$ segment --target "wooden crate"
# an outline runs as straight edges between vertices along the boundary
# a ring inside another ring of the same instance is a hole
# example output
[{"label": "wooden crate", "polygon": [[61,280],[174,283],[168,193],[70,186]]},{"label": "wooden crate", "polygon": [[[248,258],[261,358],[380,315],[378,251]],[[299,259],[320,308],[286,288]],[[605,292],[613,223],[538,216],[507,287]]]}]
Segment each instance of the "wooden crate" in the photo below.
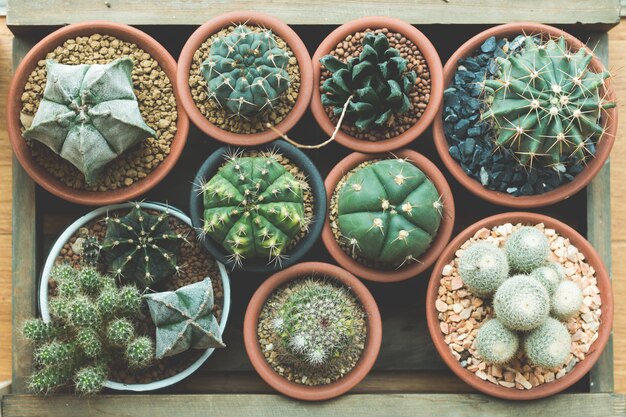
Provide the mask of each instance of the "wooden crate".
[{"label": "wooden crate", "polygon": [[[594,369],[566,393],[536,402],[512,403],[477,394],[446,368],[433,346],[425,322],[424,296],[430,270],[409,281],[395,284],[366,283],[379,304],[383,322],[383,342],[380,355],[370,375],[350,393],[332,401],[317,404],[300,402],[278,395],[255,374],[244,352],[242,333],[243,315],[250,297],[265,276],[232,273],[232,312],[224,337],[228,348],[217,351],[197,373],[173,387],[151,394],[122,394],[111,391],[90,399],[66,395],[30,396],[25,383],[32,366],[31,351],[16,331],[24,319],[37,315],[36,291],[41,265],[53,240],[69,223],[90,209],[59,200],[36,186],[14,159],[13,176],[13,393],[2,399],[2,416],[83,416],[144,415],[153,417],[177,415],[192,416],[232,416],[321,415],[325,416],[418,415],[514,415],[626,416],[624,395],[614,393],[612,340]],[[383,1],[275,0],[266,2],[179,0],[159,3],[136,0],[118,1],[9,0],[8,25],[15,34],[13,57],[15,66],[36,41],[59,25],[96,18],[138,25],[165,45],[176,58],[194,26],[222,12],[240,9],[254,9],[270,13],[293,25],[312,52],[335,25],[363,15],[390,15],[415,23],[432,40],[444,62],[463,41],[491,24],[525,20],[540,21],[561,26],[595,46],[597,54],[607,63],[607,29],[619,22],[619,0],[554,0],[399,0]],[[564,202],[537,210],[562,220],[587,236],[609,267],[611,263],[609,162],[589,187]],[[145,196],[147,200],[165,201],[187,211],[192,178],[203,160],[221,144],[192,127],[187,146],[177,166],[160,185]],[[508,210],[485,203],[461,188],[447,173],[435,151],[429,131],[409,146],[431,158],[446,174],[457,202],[456,233],[478,219]],[[334,164],[350,152],[335,143],[321,150],[307,152],[325,176]],[[324,139],[324,135],[308,112],[290,136],[314,144]],[[320,241],[304,260],[331,261]]]}]

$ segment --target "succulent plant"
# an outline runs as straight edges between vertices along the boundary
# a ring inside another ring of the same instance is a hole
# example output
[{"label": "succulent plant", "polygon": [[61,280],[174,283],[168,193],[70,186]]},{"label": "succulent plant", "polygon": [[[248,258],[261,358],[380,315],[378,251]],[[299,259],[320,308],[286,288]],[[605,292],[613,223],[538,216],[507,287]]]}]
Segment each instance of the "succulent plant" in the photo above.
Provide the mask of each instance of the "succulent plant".
[{"label": "succulent plant", "polygon": [[459,273],[464,283],[472,292],[480,297],[488,297],[492,296],[503,281],[509,278],[509,268],[507,258],[505,252],[493,244],[488,242],[477,242],[465,249],[459,260]]},{"label": "succulent plant", "polygon": [[513,271],[524,273],[528,273],[537,268],[545,264],[550,254],[550,246],[547,238],[543,232],[534,227],[524,226],[512,233],[507,239],[505,243],[505,249],[510,266]]},{"label": "succulent plant", "polygon": [[99,240],[95,235],[89,235],[83,238],[81,249],[81,259],[87,266],[97,267],[100,257],[102,246]]},{"label": "succulent plant", "polygon": [[563,280],[556,287],[551,300],[551,312],[552,316],[562,321],[566,321],[577,313],[581,307],[583,302],[583,295],[579,285],[573,281]]},{"label": "succulent plant", "polygon": [[346,288],[326,279],[309,277],[303,279],[295,285],[277,307],[271,321],[271,325],[279,341],[277,348],[279,354],[305,366],[326,367],[346,360],[344,353],[358,343],[363,330],[361,326],[364,313],[354,295]]},{"label": "succulent plant", "polygon": [[214,296],[211,279],[207,277],[202,281],[184,286],[174,291],[148,294],[144,296],[147,302],[152,319],[156,326],[156,355],[157,359],[177,354],[192,348],[196,349],[219,348],[226,347],[222,341],[219,325],[213,313]]},{"label": "succulent plant", "polygon": [[443,205],[442,198],[433,184],[421,170],[407,160],[401,159],[389,159],[373,162],[358,169],[349,176],[337,195],[338,217],[337,222],[341,240],[353,248],[353,253],[369,260],[399,267],[405,263],[415,261],[428,249],[437,233],[441,221]]},{"label": "succulent plant", "polygon": [[548,317],[550,310],[550,299],[547,291],[541,283],[532,277],[525,275],[515,275],[504,281],[500,286],[496,292],[493,301],[493,306],[497,317],[503,325],[512,330],[523,331],[531,330],[541,325]]},{"label": "succulent plant", "polygon": [[211,45],[209,56],[201,65],[201,71],[207,83],[209,98],[214,100],[229,112],[240,117],[247,118],[253,117],[263,111],[273,108],[275,101],[283,95],[289,88],[290,80],[287,68],[289,61],[289,53],[284,49],[279,47],[272,32],[266,29],[254,30],[243,24],[236,27],[229,33],[216,39]]},{"label": "succulent plant", "polygon": [[604,82],[610,75],[607,70],[596,74],[589,65],[594,55],[587,48],[571,51],[564,37],[538,43],[531,37],[527,37],[523,51],[505,58],[496,58],[499,69],[498,78],[483,81],[488,98],[487,109],[480,118],[492,121],[496,129],[496,145],[512,149],[521,164],[531,166],[538,161],[544,166],[557,166],[562,163],[563,157],[577,163],[584,161],[593,154],[592,149],[594,138],[601,138],[605,132],[600,122],[602,111],[615,106],[615,102],[607,101],[601,92]]},{"label": "succulent plant", "polygon": [[382,126],[392,121],[395,115],[406,113],[411,107],[409,95],[415,84],[416,78],[416,72],[408,70],[408,61],[400,56],[400,51],[390,46],[389,42],[385,34],[374,34],[369,32],[364,35],[362,43],[363,50],[358,57],[350,57],[346,63],[331,55],[324,56],[319,62],[333,74],[323,83],[321,101],[324,106],[333,107],[334,115],[340,115],[346,102],[350,101],[345,112],[346,116],[354,120],[354,125],[360,130],[365,130],[373,126]]},{"label": "succulent plant", "polygon": [[497,319],[491,319],[482,324],[479,329],[475,340],[477,353],[486,363],[493,364],[506,364],[516,355],[519,345],[519,338],[516,332],[509,329],[505,326]]},{"label": "succulent plant", "polygon": [[524,338],[523,345],[527,356],[530,362],[534,365],[549,369],[560,367],[567,361],[571,351],[571,337],[569,332],[565,326],[557,320],[549,317],[541,326],[528,333]]},{"label": "succulent plant", "polygon": [[533,270],[530,274],[530,276],[538,280],[547,290],[549,295],[552,296],[552,295],[562,279],[562,276],[558,273],[556,268],[549,266],[543,266]]},{"label": "succulent plant", "polygon": [[154,345],[152,340],[144,336],[137,337],[129,341],[126,347],[125,357],[128,363],[130,368],[135,368],[139,369],[147,367],[155,357]]},{"label": "succulent plant", "polygon": [[27,139],[39,141],[71,163],[84,174],[87,183],[92,184],[105,166],[128,149],[156,133],[143,121],[133,89],[131,74],[133,62],[130,58],[125,57],[106,64],[78,65],[64,65],[51,60],[46,61],[47,80],[42,100],[30,127],[23,132],[23,136]]},{"label": "succulent plant", "polygon": [[185,237],[172,231],[168,223],[169,215],[166,211],[153,215],[143,211],[139,203],[135,203],[129,213],[122,217],[106,217],[106,234],[101,246],[106,258],[110,272],[115,275],[135,282],[142,289],[159,282],[177,272],[180,268],[176,263],[181,242]]},{"label": "succulent plant", "polygon": [[85,367],[76,372],[74,379],[74,383],[76,387],[76,391],[82,394],[89,395],[98,393],[101,389],[106,379],[106,370],[101,366],[88,366],[90,367]]},{"label": "succulent plant", "polygon": [[199,186],[199,192],[203,193],[204,209],[204,222],[202,232],[221,244],[229,254],[229,260],[235,265],[241,265],[243,259],[266,257],[271,262],[280,263],[285,256],[285,252],[301,230],[308,228],[310,217],[305,214],[304,197],[304,190],[309,187],[305,180],[290,173],[279,161],[280,155],[274,152],[263,152],[256,156],[244,156],[238,153],[228,156],[226,162],[209,181]]}]

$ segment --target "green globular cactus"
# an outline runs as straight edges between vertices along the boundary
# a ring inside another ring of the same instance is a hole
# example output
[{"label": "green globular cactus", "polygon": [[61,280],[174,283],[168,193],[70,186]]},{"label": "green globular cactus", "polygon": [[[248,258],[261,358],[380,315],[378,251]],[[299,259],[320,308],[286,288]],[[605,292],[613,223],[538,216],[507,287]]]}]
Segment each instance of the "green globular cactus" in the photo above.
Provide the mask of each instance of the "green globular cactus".
[{"label": "green globular cactus", "polygon": [[547,291],[541,283],[532,277],[525,275],[516,275],[504,281],[496,292],[493,301],[493,305],[497,318],[508,328],[512,330],[523,331],[531,330],[543,324],[548,317],[550,310],[550,299]]},{"label": "green globular cactus", "polygon": [[530,332],[524,337],[523,346],[529,361],[534,365],[549,369],[553,369],[562,366],[567,360],[571,351],[571,337],[569,332],[565,326],[557,320],[549,317],[541,326]]},{"label": "green globular cactus", "polygon": [[513,271],[521,273],[528,273],[537,268],[545,264],[550,254],[550,247],[548,239],[543,232],[534,227],[524,226],[512,233],[507,239],[505,243],[505,249],[510,266]]},{"label": "green globular cactus", "polygon": [[71,163],[84,174],[87,183],[92,184],[106,165],[127,150],[156,132],[143,121],[133,89],[131,74],[133,62],[130,58],[126,57],[102,65],[98,64],[64,65],[51,60],[46,62],[47,80],[42,100],[35,115],[31,126],[22,133],[25,138],[39,141]]},{"label": "green globular cactus", "polygon": [[507,258],[505,252],[493,244],[488,242],[477,242],[465,249],[459,260],[459,273],[464,283],[472,292],[480,297],[491,297],[503,281],[509,278],[509,268]]},{"label": "green globular cactus", "polygon": [[126,319],[117,319],[110,324],[107,329],[107,338],[109,342],[115,345],[122,346],[126,345],[133,339],[135,331],[134,327],[130,321]]},{"label": "green globular cactus", "polygon": [[389,42],[385,34],[374,34],[369,32],[364,35],[362,43],[363,50],[358,57],[351,57],[345,63],[332,55],[327,55],[320,59],[321,64],[333,74],[323,84],[321,88],[322,92],[321,99],[323,106],[332,107],[335,115],[342,114],[345,103],[350,101],[345,111],[346,117],[354,120],[354,124],[360,131],[375,126],[379,127],[391,122],[395,115],[405,113],[412,107],[409,95],[416,82],[416,72],[408,70],[408,61],[400,56],[400,51],[390,46]]},{"label": "green globular cactus", "polygon": [[106,379],[106,370],[101,366],[89,366],[78,370],[74,378],[74,381],[76,392],[82,395],[90,395],[98,393],[101,389]]},{"label": "green globular cactus", "polygon": [[558,284],[552,296],[551,311],[552,316],[562,321],[566,321],[577,313],[581,307],[583,302],[583,295],[579,285],[573,281],[565,280]]},{"label": "green globular cactus", "polygon": [[363,318],[364,314],[354,296],[347,288],[336,285],[328,280],[316,278],[305,278],[293,288],[276,310],[275,316],[271,320],[271,325],[280,343],[276,348],[279,354],[288,357],[294,362],[315,367],[331,366],[335,363],[345,361],[344,353],[358,342],[358,338],[362,331],[359,318]]},{"label": "green globular cactus", "polygon": [[583,162],[594,153],[590,150],[594,138],[601,138],[605,132],[600,122],[601,110],[615,107],[615,102],[607,101],[601,93],[604,82],[610,75],[607,70],[596,74],[589,65],[594,55],[585,47],[575,52],[570,50],[564,37],[538,43],[531,36],[525,40],[525,47],[521,53],[495,59],[500,69],[497,78],[483,81],[488,98],[486,109],[480,117],[484,120],[491,120],[496,128],[495,143],[512,150],[521,164],[531,166],[538,162],[544,166],[558,166],[564,157],[576,163]]},{"label": "green globular cactus", "polygon": [[204,209],[204,222],[202,232],[221,244],[229,254],[229,259],[236,265],[240,265],[243,259],[252,258],[268,258],[269,262],[280,263],[286,256],[284,252],[301,230],[308,228],[310,217],[305,215],[304,190],[309,187],[305,180],[291,174],[279,161],[280,155],[273,152],[264,152],[256,156],[244,156],[236,154],[227,157],[227,161],[208,182],[199,186],[199,192],[203,193]]},{"label": "green globular cactus", "polygon": [[183,236],[172,231],[169,225],[169,215],[166,211],[155,215],[144,212],[139,203],[135,203],[129,213],[122,217],[111,217],[107,216],[105,220],[107,228],[106,233],[102,246],[110,272],[115,275],[135,282],[142,289],[160,282],[178,271],[177,258]]},{"label": "green globular cactus", "polygon": [[505,326],[497,319],[491,319],[481,325],[475,339],[477,353],[486,363],[502,365],[508,363],[516,355],[519,345],[519,338],[516,332],[509,329]]},{"label": "green globular cactus", "polygon": [[89,235],[84,238],[82,245],[81,259],[85,264],[89,266],[96,267],[100,259],[100,255],[102,247],[100,242],[97,236]]},{"label": "green globular cactus", "polygon": [[243,24],[238,26],[227,35],[216,39],[211,46],[208,58],[201,65],[200,70],[207,83],[209,98],[214,100],[230,113],[243,118],[251,118],[264,111],[273,108],[275,101],[287,92],[290,84],[290,80],[287,68],[289,61],[289,53],[284,49],[279,47],[274,36],[270,30],[264,29],[256,31]]},{"label": "green globular cactus", "polygon": [[22,334],[25,339],[35,342],[45,342],[50,340],[55,337],[59,333],[60,329],[56,326],[51,323],[46,323],[38,319],[29,319],[24,322],[22,329]]},{"label": "green globular cactus", "polygon": [[134,368],[139,369],[147,367],[151,363],[155,356],[154,346],[153,342],[150,338],[143,336],[134,339],[128,342],[126,349],[125,356],[130,368]]},{"label": "green globular cactus", "polygon": [[551,297],[555,290],[563,278],[559,273],[556,268],[548,266],[543,266],[533,270],[530,274],[530,276],[538,280],[547,290]]},{"label": "green globular cactus", "polygon": [[416,261],[428,249],[437,233],[441,221],[443,205],[442,198],[433,184],[421,170],[407,160],[399,159],[389,159],[375,162],[358,169],[348,177],[344,185],[337,193],[338,218],[337,222],[341,239],[352,248],[354,253],[368,260],[398,267],[408,262]]}]

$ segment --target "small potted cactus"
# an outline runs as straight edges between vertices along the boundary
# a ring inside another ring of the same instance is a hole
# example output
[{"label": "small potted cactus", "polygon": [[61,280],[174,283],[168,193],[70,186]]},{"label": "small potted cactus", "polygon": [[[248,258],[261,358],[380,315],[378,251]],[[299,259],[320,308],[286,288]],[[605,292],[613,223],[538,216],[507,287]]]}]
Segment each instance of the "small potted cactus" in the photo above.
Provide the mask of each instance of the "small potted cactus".
[{"label": "small potted cactus", "polygon": [[449,186],[441,173],[428,159],[414,151],[401,150],[391,155],[371,155],[356,153],[349,155],[332,169],[325,182],[327,197],[329,201],[329,215],[322,234],[324,244],[331,255],[339,264],[361,278],[383,282],[393,282],[414,277],[429,267],[436,259],[451,236],[454,220],[454,201]]},{"label": "small potted cactus", "polygon": [[[24,335],[35,343],[35,361],[38,367],[32,378],[33,389],[38,392],[48,392],[73,382],[77,393],[88,394],[97,392],[104,388],[135,391],[155,390],[175,383],[187,377],[205,362],[215,349],[225,347],[220,334],[224,331],[230,307],[230,290],[228,276],[223,265],[208,256],[199,242],[188,238],[193,232],[190,219],[181,212],[168,206],[155,203],[128,203],[97,209],[80,218],[67,228],[54,244],[44,265],[39,292],[41,318],[27,322],[23,330]],[[45,378],[52,366],[39,359],[39,350],[60,344],[73,347],[73,355],[65,364],[63,381]],[[128,355],[135,340],[142,342],[136,353],[146,356],[141,362]],[[85,368],[90,369],[90,386],[81,387],[80,376]],[[45,338],[37,337],[36,329],[50,329]],[[87,340],[87,333],[94,337]],[[112,361],[116,357],[126,359]]]},{"label": "small potted cactus", "polygon": [[191,193],[190,202],[192,222],[206,248],[219,260],[228,266],[252,272],[262,272],[273,271],[293,264],[310,249],[322,229],[326,208],[326,198],[321,177],[312,162],[298,149],[282,141],[276,141],[265,146],[248,150],[235,150],[225,147],[219,149],[208,158],[197,173]]},{"label": "small potted cactus", "polygon": [[504,213],[483,220],[469,227],[448,245],[434,268],[427,294],[427,315],[429,331],[439,353],[449,367],[468,384],[485,393],[506,399],[521,400],[541,398],[560,392],[576,382],[589,371],[601,354],[611,332],[613,306],[611,289],[608,274],[599,256],[588,242],[570,227],[550,217],[528,213]]},{"label": "small potted cactus", "polygon": [[350,390],[364,378],[372,367],[379,352],[382,336],[381,319],[376,303],[366,287],[350,273],[334,265],[315,262],[297,264],[275,274],[265,281],[254,294],[246,311],[244,322],[244,340],[247,354],[259,375],[272,387],[283,394],[300,400],[319,401],[336,397]]},{"label": "small potted cactus", "polygon": [[7,123],[10,140],[18,160],[31,177],[44,188],[63,199],[80,204],[103,205],[132,199],[153,187],[171,170],[184,147],[189,123],[179,103],[178,88],[175,82],[176,62],[163,47],[145,33],[126,25],[104,22],[86,22],[67,26],[52,33],[37,44],[22,61],[11,84]]},{"label": "small potted cactus", "polygon": [[341,144],[355,151],[375,153],[389,151],[405,146],[422,134],[432,121],[441,102],[443,91],[443,78],[441,62],[435,49],[428,39],[416,28],[401,20],[387,17],[367,17],[348,22],[335,30],[321,43],[313,57],[314,82],[311,108],[314,116],[326,134],[331,135]]},{"label": "small potted cactus", "polygon": [[617,110],[609,73],[589,48],[573,36],[553,27],[531,23],[515,23],[495,27],[479,34],[460,47],[444,67],[444,76],[447,87],[442,110],[435,120],[434,137],[439,155],[455,178],[471,192],[495,204],[526,208],[552,204],[573,195],[591,181],[607,159],[614,141],[617,127]]},{"label": "small potted cactus", "polygon": [[[195,31],[184,46],[178,64],[178,79],[183,89],[183,104],[192,121],[208,136],[232,145],[245,146],[264,144],[278,138],[276,131],[285,132],[291,129],[303,115],[308,105],[312,89],[312,71],[310,57],[305,46],[296,33],[280,20],[257,12],[239,11],[218,16],[210,20]],[[275,129],[269,129],[268,124]]]}]

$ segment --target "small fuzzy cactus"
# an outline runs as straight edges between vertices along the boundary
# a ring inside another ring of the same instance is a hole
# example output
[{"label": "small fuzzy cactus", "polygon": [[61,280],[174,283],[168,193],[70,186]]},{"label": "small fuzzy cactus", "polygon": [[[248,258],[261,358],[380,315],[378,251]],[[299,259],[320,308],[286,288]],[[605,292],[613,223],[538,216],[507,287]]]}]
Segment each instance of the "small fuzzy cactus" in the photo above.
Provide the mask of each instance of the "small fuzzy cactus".
[{"label": "small fuzzy cactus", "polygon": [[88,184],[93,184],[105,166],[124,152],[155,133],[143,120],[133,89],[131,74],[133,62],[130,58],[126,57],[102,65],[98,64],[64,65],[51,60],[46,61],[47,80],[42,99],[31,126],[22,133],[26,139],[39,141],[68,161],[83,173]]},{"label": "small fuzzy cactus", "polygon": [[156,326],[156,355],[158,359],[180,353],[189,349],[224,348],[218,322],[213,314],[214,297],[211,279],[207,277],[202,281],[184,286],[174,291],[148,294],[144,296],[148,305],[151,317]]},{"label": "small fuzzy cactus", "polygon": [[408,262],[417,261],[421,255],[427,251],[436,235],[441,222],[443,207],[442,198],[434,185],[421,170],[406,159],[388,159],[373,162],[358,169],[349,176],[337,195],[338,218],[337,223],[341,239],[352,248],[353,254],[368,260],[398,267]]},{"label": "small fuzzy cactus", "polygon": [[165,211],[155,215],[149,214],[143,211],[139,203],[134,203],[133,209],[123,217],[106,217],[106,234],[101,246],[111,273],[126,280],[134,281],[142,289],[160,282],[178,271],[177,259],[181,243],[186,238],[172,231],[169,225],[169,214]]},{"label": "small fuzzy cactus", "polygon": [[615,107],[616,103],[608,100],[600,93],[605,81],[610,75],[607,70],[596,74],[589,65],[594,55],[586,48],[571,51],[564,37],[537,43],[532,37],[527,37],[524,50],[520,53],[496,60],[499,69],[498,78],[484,81],[485,91],[488,96],[486,109],[481,116],[483,120],[491,120],[496,128],[496,145],[512,149],[520,164],[531,166],[535,164],[557,167],[565,160],[580,163],[593,156],[594,138],[601,139],[605,132],[600,120],[603,110]]},{"label": "small fuzzy cactus", "polygon": [[571,335],[565,326],[557,320],[549,317],[541,326],[528,333],[524,338],[523,346],[529,361],[534,365],[549,369],[560,367],[567,361],[571,351]]},{"label": "small fuzzy cactus", "polygon": [[550,254],[550,248],[548,240],[544,233],[535,227],[525,226],[510,234],[505,243],[505,249],[510,266],[513,271],[521,273],[528,273],[537,268],[545,264]]},{"label": "small fuzzy cactus", "polygon": [[572,281],[564,280],[558,284],[552,296],[551,312],[552,316],[562,321],[566,321],[577,313],[581,307],[583,302],[583,295],[579,285]]},{"label": "small fuzzy cactus", "polygon": [[479,329],[475,340],[477,353],[486,363],[502,365],[508,363],[516,355],[519,345],[519,338],[516,332],[509,329],[505,326],[497,319],[491,319],[481,325]]},{"label": "small fuzzy cactus", "polygon": [[385,34],[374,34],[369,32],[364,35],[362,43],[363,50],[358,57],[350,57],[345,63],[332,55],[327,55],[320,59],[321,64],[333,74],[321,86],[322,94],[321,99],[323,106],[332,107],[335,115],[341,115],[345,104],[349,101],[345,113],[348,118],[353,120],[355,127],[362,131],[370,128],[384,126],[393,121],[396,115],[406,113],[411,107],[409,95],[415,85],[416,73],[408,70],[408,61],[400,56],[400,51],[390,46],[389,42]]},{"label": "small fuzzy cactus", "polygon": [[493,244],[486,242],[479,242],[472,245],[465,250],[459,260],[459,273],[464,283],[472,292],[480,297],[488,297],[492,296],[503,281],[509,278],[509,268],[507,258],[505,252]]},{"label": "small fuzzy cactus", "polygon": [[302,230],[306,230],[311,220],[309,215],[305,215],[304,192],[309,186],[304,179],[293,175],[280,162],[281,155],[274,152],[263,152],[256,156],[245,156],[237,153],[227,156],[227,161],[208,182],[199,186],[199,192],[203,193],[204,207],[204,222],[202,232],[221,244],[229,254],[229,260],[235,265],[241,265],[244,259],[253,258],[267,258],[270,262],[281,263],[286,251],[294,239]]},{"label": "small fuzzy cactus", "polygon": [[547,291],[541,283],[532,277],[525,275],[516,275],[504,281],[496,292],[493,301],[493,305],[497,318],[508,328],[512,330],[523,331],[531,330],[541,325],[548,317],[550,310],[550,299]]},{"label": "small fuzzy cactus", "polygon": [[267,29],[253,30],[242,23],[226,35],[218,38],[212,43],[208,57],[201,65],[200,70],[207,83],[209,99],[214,100],[222,107],[232,114],[245,119],[249,119],[266,110],[273,108],[276,100],[286,93],[290,85],[290,79],[287,69],[289,61],[289,53],[283,48],[279,47],[272,32]]},{"label": "small fuzzy cactus", "polygon": [[556,268],[549,266],[543,266],[533,270],[530,274],[530,276],[538,280],[546,289],[551,297],[555,290],[563,278],[559,273]]}]

